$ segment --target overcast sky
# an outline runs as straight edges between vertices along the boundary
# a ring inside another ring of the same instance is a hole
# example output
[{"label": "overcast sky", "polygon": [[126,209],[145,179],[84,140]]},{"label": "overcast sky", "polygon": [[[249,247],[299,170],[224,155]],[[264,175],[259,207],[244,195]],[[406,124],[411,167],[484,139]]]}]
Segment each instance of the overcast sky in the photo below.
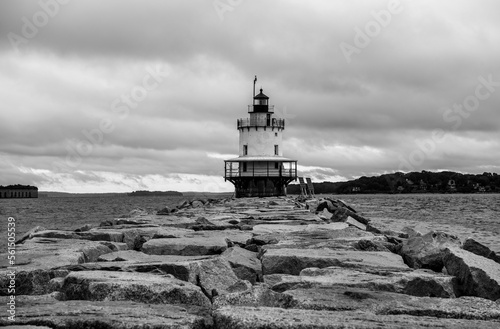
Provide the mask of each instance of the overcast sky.
[{"label": "overcast sky", "polygon": [[0,3],[0,184],[33,184],[41,190],[77,192],[125,192],[139,189],[193,191],[230,191],[234,188],[223,180],[223,159],[238,155],[236,119],[247,116],[247,106],[251,101],[254,74],[258,76],[257,86],[268,95],[277,115],[287,120],[283,148],[285,156],[299,161],[299,174],[317,181],[336,181],[397,171],[452,170],[467,173],[500,172],[500,2],[496,0],[466,1],[342,1],[196,0],[192,1],[124,0],[5,0]]}]

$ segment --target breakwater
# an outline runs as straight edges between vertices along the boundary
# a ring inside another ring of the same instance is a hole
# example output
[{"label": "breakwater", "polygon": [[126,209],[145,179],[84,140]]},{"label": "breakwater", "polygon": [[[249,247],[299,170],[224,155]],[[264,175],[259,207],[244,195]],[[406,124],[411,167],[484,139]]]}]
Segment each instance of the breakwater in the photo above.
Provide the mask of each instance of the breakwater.
[{"label": "breakwater", "polygon": [[[15,294],[9,294],[12,272],[2,263],[0,291],[3,296],[15,296],[15,323],[65,328],[90,327],[125,328],[354,328],[418,328],[431,327],[454,328],[498,328],[500,324],[500,265],[496,254],[473,239],[462,240],[445,232],[422,233],[410,228],[392,229],[375,225],[370,219],[359,215],[353,207],[332,198],[305,200],[290,198],[198,200],[163,209],[154,214],[139,210],[122,217],[104,221],[98,226],[84,226],[74,230],[48,230],[38,227],[20,238],[15,248]],[[15,324],[3,319],[0,325]]]}]

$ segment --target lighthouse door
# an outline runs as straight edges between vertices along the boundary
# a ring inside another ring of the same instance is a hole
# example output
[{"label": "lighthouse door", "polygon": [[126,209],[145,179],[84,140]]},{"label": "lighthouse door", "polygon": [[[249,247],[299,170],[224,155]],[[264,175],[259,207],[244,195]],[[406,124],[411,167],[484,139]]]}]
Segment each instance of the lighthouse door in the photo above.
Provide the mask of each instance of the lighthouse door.
[{"label": "lighthouse door", "polygon": [[265,125],[270,126],[271,124],[271,115],[269,114],[267,114],[267,124]]}]

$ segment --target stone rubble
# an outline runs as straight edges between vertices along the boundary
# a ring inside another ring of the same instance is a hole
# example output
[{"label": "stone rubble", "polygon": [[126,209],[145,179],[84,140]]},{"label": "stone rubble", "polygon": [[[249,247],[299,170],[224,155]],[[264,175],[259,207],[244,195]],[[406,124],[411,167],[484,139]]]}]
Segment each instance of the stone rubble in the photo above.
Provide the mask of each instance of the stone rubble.
[{"label": "stone rubble", "polygon": [[500,268],[499,264],[487,258],[479,256],[463,249],[455,248],[446,248],[444,256],[444,266],[449,274],[457,277],[460,283],[463,295],[476,296],[492,300],[498,300],[500,303]]},{"label": "stone rubble", "polygon": [[404,260],[410,267],[417,268],[424,268],[431,269],[438,272],[442,270],[444,265],[443,258],[446,248],[451,247],[461,247],[461,241],[455,236],[442,232],[437,232],[433,231],[421,236],[415,236],[406,240],[403,244],[400,253]]},{"label": "stone rubble", "polygon": [[500,263],[500,256],[486,246],[474,240],[474,239],[469,238],[464,241],[462,248],[463,249],[473,253],[480,256],[485,257],[494,261],[498,263]]},{"label": "stone rubble", "polygon": [[[16,245],[16,327],[95,328],[253,328],[500,328],[500,258],[487,247],[472,239],[462,242],[457,238],[444,232],[433,231],[423,235],[409,228],[398,231],[380,230],[345,202],[329,197],[314,199],[276,197],[262,198],[183,200],[175,207],[165,207],[153,215],[140,208],[118,218],[102,222],[99,227],[83,226],[73,231],[52,230],[38,227],[22,236]],[[8,297],[9,275],[6,254],[0,254],[0,295]],[[2,317],[0,326],[14,325]]]}]

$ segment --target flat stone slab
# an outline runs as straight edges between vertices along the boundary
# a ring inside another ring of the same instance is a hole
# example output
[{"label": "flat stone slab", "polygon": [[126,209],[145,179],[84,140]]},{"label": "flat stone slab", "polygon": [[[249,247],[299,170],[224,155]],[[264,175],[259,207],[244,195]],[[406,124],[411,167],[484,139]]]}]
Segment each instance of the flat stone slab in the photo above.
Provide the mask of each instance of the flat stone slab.
[{"label": "flat stone slab", "polygon": [[252,210],[241,212],[243,214],[251,217],[255,220],[275,221],[286,220],[302,221],[315,222],[321,222],[322,220],[316,215],[312,213],[307,210],[300,210],[297,209],[293,210],[277,211],[273,210],[265,211],[257,210]]},{"label": "flat stone slab", "polygon": [[81,271],[71,273],[65,277],[61,290],[67,300],[118,301],[132,301],[151,304],[188,304],[206,307],[210,307],[210,301],[203,293],[199,287],[187,282],[172,277],[143,273],[100,271]]},{"label": "flat stone slab", "polygon": [[168,238],[160,239],[152,239],[143,244],[142,251],[147,254],[156,255],[182,255],[186,256],[209,255],[221,254],[223,251],[227,249],[227,244],[225,240],[217,237],[208,238],[204,237],[193,237],[191,238],[182,238],[172,239]]},{"label": "flat stone slab", "polygon": [[381,269],[404,270],[409,269],[400,256],[389,252],[366,252],[360,251],[321,249],[301,249],[283,248],[281,249],[266,249],[266,253],[262,256],[263,272],[264,275],[278,273],[285,274],[298,275],[300,271],[306,268],[313,267],[321,268],[331,266],[349,267],[353,268],[360,267],[373,267]]},{"label": "flat stone slab", "polygon": [[133,250],[122,250],[102,255],[96,260],[99,262],[129,262],[125,264],[138,264],[145,263],[162,262],[167,263],[187,261],[205,259],[213,257],[214,256],[190,256],[168,255],[152,255],[146,254],[142,252]]},{"label": "flat stone slab", "polygon": [[261,306],[270,307],[278,307],[287,308],[292,305],[292,301],[295,303],[292,296],[277,292],[270,289],[269,285],[262,283],[258,283],[258,284],[251,286],[247,289],[244,289],[240,291],[236,291],[215,297],[213,303],[213,308],[220,308],[224,306],[253,306],[257,307]]},{"label": "flat stone slab", "polygon": [[115,225],[132,225],[136,226],[149,225],[167,226],[180,227],[184,227],[188,225],[195,223],[196,218],[191,218],[183,216],[171,215],[167,216],[157,215],[148,214],[143,216],[131,218],[117,218],[112,220],[110,224]]},{"label": "flat stone slab", "polygon": [[316,224],[308,225],[308,228],[307,228],[301,232],[294,232],[288,235],[291,238],[302,238],[308,238],[314,235],[312,234],[318,234],[318,237],[323,239],[343,241],[357,241],[362,238],[363,239],[373,239],[382,238],[381,236],[377,236],[370,232],[363,231],[353,227],[349,227],[349,225],[343,222],[334,222],[336,223],[320,224]]},{"label": "flat stone slab", "polygon": [[51,230],[39,231],[33,234],[32,237],[46,238],[67,239],[82,239],[94,241],[100,241],[123,242],[123,232],[116,230],[105,230],[97,228],[98,229],[92,229],[88,231],[80,232],[57,230]]},{"label": "flat stone slab", "polygon": [[[39,238],[33,238],[20,245],[16,246],[16,264],[18,271],[48,269],[65,265],[96,261],[99,256],[113,251],[109,246],[113,246],[113,242],[104,242],[75,239]],[[7,258],[7,254],[1,254],[1,259],[0,268],[6,268],[8,264],[6,262]]]},{"label": "flat stone slab", "polygon": [[[110,247],[117,251],[119,246],[115,246],[113,242],[102,242],[74,239],[63,239],[33,238],[22,244],[16,246],[16,294],[46,294],[51,292],[51,288],[48,284],[51,279],[67,275],[69,271],[58,269],[61,267],[96,261],[100,256],[113,251]],[[7,259],[7,254],[1,254],[0,258],[2,262],[0,269],[0,295],[6,296],[8,283],[10,281],[6,263]]]},{"label": "flat stone slab", "polygon": [[450,276],[439,273],[434,273],[423,271],[400,271],[396,272],[386,271],[381,271],[371,268],[362,269],[335,267],[320,268],[307,268],[301,271],[300,276],[277,274],[265,276],[266,283],[271,284],[273,290],[282,292],[283,291],[307,287],[346,287],[364,289],[376,291],[385,291],[411,295],[416,296],[422,296],[452,298],[456,297],[457,289],[457,281],[455,277]]},{"label": "flat stone slab", "polygon": [[194,231],[190,229],[181,228],[177,227],[138,227],[136,228],[132,228],[122,229],[123,235],[123,242],[127,244],[129,249],[140,249],[145,241],[152,239],[159,238],[177,238],[182,237],[187,234],[193,233]]},{"label": "flat stone slab", "polygon": [[148,304],[126,301],[86,301],[82,300],[60,301],[51,298],[39,299],[32,296],[16,296],[16,319],[15,323],[7,321],[5,316],[0,319],[0,326],[15,324],[19,328],[38,328],[45,328],[38,325],[43,324],[51,328],[127,328],[148,329],[152,328],[163,329],[203,329],[211,327],[212,321],[207,309],[190,305]]},{"label": "flat stone slab", "polygon": [[385,236],[377,236],[370,232],[362,231],[356,228],[350,227],[345,223],[339,222],[340,223],[320,224],[313,224],[305,226],[303,230],[298,230],[286,233],[280,238],[278,243],[268,248],[292,248],[315,249],[321,249],[325,248],[341,250],[356,250],[356,244],[361,240],[386,241]]},{"label": "flat stone slab", "polygon": [[[144,274],[151,273],[174,276],[177,279],[202,287],[206,295],[211,297],[218,294],[224,294],[232,285],[236,284],[239,280],[229,262],[224,257],[196,256],[148,255],[139,252],[128,251],[112,253],[118,257],[130,260],[122,261],[114,261],[82,264],[65,268],[66,270],[77,271],[94,271],[98,273],[102,271],[107,272],[137,273],[138,277]],[[142,255],[144,255],[142,261],[134,261]]]},{"label": "flat stone slab", "polygon": [[298,288],[280,293],[272,290],[266,283],[253,286],[249,290],[227,294],[216,298],[213,307],[234,306],[275,307],[285,308],[336,311],[360,311],[383,315],[414,315],[441,318],[500,321],[500,304],[485,299],[474,297],[449,298],[419,297],[384,291],[370,291],[365,289],[335,286],[319,286],[308,288]]},{"label": "flat stone slab", "polygon": [[341,222],[337,222],[333,223],[327,223],[313,224],[309,224],[305,227],[305,231],[319,231],[323,230],[332,231],[337,231],[346,229],[350,226],[348,224]]},{"label": "flat stone slab", "polygon": [[180,238],[174,238],[152,239],[143,244],[142,251],[147,254],[166,255],[182,255],[186,256],[209,255],[221,254],[220,253],[227,249],[227,240],[238,243],[245,244],[253,235],[241,231],[229,230],[224,231],[194,232],[195,233],[187,234]]},{"label": "flat stone slab", "polygon": [[327,287],[323,286],[304,289],[296,289],[287,291],[282,294],[291,297],[288,307],[293,308],[336,311],[360,311],[383,315],[400,314],[426,316],[441,318],[468,319],[477,320],[500,321],[500,304],[485,299],[474,297],[448,298],[421,297],[382,291],[369,291],[364,289],[340,287]]},{"label": "flat stone slab", "polygon": [[457,281],[455,277],[435,272],[422,270],[414,271],[402,271],[394,272],[373,270],[368,266],[364,272],[364,269],[358,269],[335,267],[321,268],[309,268],[301,271],[300,277],[306,281],[323,283],[328,285],[335,284],[356,287],[363,287],[372,290],[381,290],[401,293],[416,296],[455,298],[457,289]]},{"label": "flat stone slab", "polygon": [[289,224],[291,225],[283,224],[260,224],[253,226],[253,228],[252,233],[256,235],[273,234],[279,234],[305,230],[304,229],[303,225],[299,225]]},{"label": "flat stone slab", "polygon": [[422,328],[469,329],[473,328],[488,329],[497,329],[500,322],[458,319],[450,319],[422,316],[398,315],[380,315],[367,312],[290,309],[267,307],[226,306],[214,311],[214,322],[216,328],[225,329],[235,328],[240,329],[263,329],[267,328],[302,329],[306,328],[323,329],[348,328],[365,329],[380,328],[397,329]]},{"label": "flat stone slab", "polygon": [[330,230],[342,230],[347,228],[349,226],[345,223],[314,224],[302,225],[293,225],[293,221],[291,225],[281,224],[260,224],[253,227],[252,233],[256,235],[269,234],[277,234],[295,232],[301,231]]}]

